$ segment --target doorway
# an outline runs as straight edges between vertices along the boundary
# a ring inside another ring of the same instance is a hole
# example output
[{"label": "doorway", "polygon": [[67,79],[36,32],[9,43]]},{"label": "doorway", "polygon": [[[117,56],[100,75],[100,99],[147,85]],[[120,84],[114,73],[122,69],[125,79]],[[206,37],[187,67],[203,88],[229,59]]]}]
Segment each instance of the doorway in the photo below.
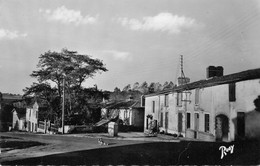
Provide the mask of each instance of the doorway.
[{"label": "doorway", "polygon": [[216,128],[215,129],[216,141],[228,141],[229,125],[229,120],[227,116],[222,114],[217,116],[216,115],[215,124]]}]

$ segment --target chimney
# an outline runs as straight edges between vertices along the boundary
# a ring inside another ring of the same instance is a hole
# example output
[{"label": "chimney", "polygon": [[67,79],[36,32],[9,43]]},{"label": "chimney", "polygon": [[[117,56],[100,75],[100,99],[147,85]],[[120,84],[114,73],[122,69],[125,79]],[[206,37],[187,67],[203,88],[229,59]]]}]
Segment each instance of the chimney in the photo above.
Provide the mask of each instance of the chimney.
[{"label": "chimney", "polygon": [[217,66],[216,69],[216,76],[218,77],[223,76],[223,72],[224,70],[222,66]]},{"label": "chimney", "polygon": [[219,77],[223,76],[223,72],[224,70],[222,66],[216,66],[218,67],[213,66],[209,66],[207,69],[207,74],[206,72],[207,76],[205,77],[210,78],[215,77]]}]

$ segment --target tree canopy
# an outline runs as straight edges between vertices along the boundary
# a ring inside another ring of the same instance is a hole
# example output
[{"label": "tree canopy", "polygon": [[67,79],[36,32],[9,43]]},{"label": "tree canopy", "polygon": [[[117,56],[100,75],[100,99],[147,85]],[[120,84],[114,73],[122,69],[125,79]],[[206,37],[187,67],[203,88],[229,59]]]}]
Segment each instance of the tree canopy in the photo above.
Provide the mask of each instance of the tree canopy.
[{"label": "tree canopy", "polygon": [[[97,87],[94,88],[94,90],[89,90],[83,87],[82,88],[82,83],[87,79],[95,76],[97,73],[106,72],[107,70],[102,60],[92,58],[91,56],[79,54],[75,51],[70,51],[67,49],[62,49],[61,52],[49,51],[44,53],[40,55],[36,70],[32,72],[31,77],[37,78],[38,83],[34,83],[31,86],[24,89],[24,96],[29,96],[33,95],[48,103],[48,111],[55,115],[56,118],[60,118],[61,110],[62,89],[63,81],[65,82],[65,90],[66,110],[67,116],[72,115],[75,113],[79,114],[89,110],[90,104],[85,100],[90,99],[89,93],[98,92]],[[96,96],[91,101],[95,100],[102,101],[102,96],[99,90],[98,100]]]},{"label": "tree canopy", "polygon": [[37,66],[38,70],[32,72],[31,76],[37,78],[39,82],[51,81],[57,84],[59,92],[61,92],[60,88],[63,78],[67,79],[66,80],[66,85],[72,86],[76,86],[80,87],[87,78],[92,77],[98,72],[107,71],[106,67],[101,60],[97,59],[92,59],[89,55],[85,55],[79,54],[75,51],[70,51],[66,49],[62,49],[61,52],[50,51],[46,52],[39,57],[39,61]]}]

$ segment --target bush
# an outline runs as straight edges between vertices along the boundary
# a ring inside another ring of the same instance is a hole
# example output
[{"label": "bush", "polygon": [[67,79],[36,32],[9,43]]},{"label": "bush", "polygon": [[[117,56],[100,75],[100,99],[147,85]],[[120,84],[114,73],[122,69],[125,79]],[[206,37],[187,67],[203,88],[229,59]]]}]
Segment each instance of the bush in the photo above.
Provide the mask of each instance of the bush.
[{"label": "bush", "polygon": [[85,125],[83,126],[71,126],[71,127],[68,131],[68,133],[72,134],[79,133],[92,133],[93,131],[93,126],[89,125]]}]

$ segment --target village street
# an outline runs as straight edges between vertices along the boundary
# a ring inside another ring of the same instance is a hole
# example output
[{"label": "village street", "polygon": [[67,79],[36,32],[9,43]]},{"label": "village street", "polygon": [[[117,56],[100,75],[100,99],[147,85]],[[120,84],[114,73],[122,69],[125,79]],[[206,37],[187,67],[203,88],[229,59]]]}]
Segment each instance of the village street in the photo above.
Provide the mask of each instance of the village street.
[{"label": "village street", "polygon": [[[64,164],[68,165],[83,164],[151,164],[165,164],[169,165],[188,164],[260,164],[259,155],[260,153],[259,142],[241,142],[219,143],[192,141],[185,141],[161,139],[161,142],[158,137],[150,138],[145,138],[140,135],[136,135],[130,139],[121,137],[114,139],[104,137],[104,141],[109,145],[100,146],[94,134],[90,135],[83,134],[75,135],[51,135],[5,132],[7,133],[1,133],[1,149],[0,163],[4,165],[9,164],[20,164],[25,165],[30,164],[59,165]],[[22,149],[5,150],[2,145],[3,140],[9,141],[3,138],[12,138],[10,137],[16,138],[18,142],[19,140],[35,142],[36,141],[42,143],[40,146],[34,146]],[[232,154],[230,149],[221,154],[221,147],[233,147]]]}]

